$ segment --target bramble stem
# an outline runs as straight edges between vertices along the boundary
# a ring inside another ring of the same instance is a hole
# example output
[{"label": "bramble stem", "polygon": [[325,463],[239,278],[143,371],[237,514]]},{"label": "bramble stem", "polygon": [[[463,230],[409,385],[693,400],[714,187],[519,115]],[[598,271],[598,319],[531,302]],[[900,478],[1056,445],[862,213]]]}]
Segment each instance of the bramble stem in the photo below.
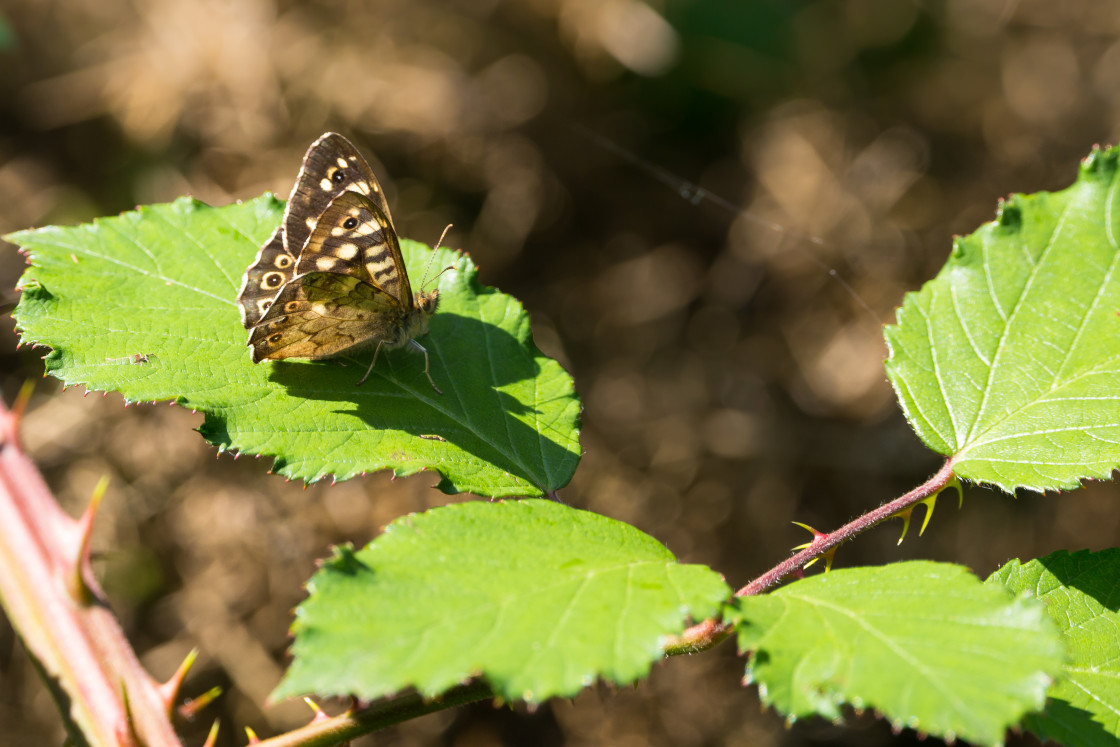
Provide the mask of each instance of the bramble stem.
[{"label": "bramble stem", "polygon": [[90,571],[87,543],[93,513],[77,522],[63,512],[31,460],[23,452],[18,440],[19,408],[12,413],[0,401],[0,602],[20,639],[42,673],[58,704],[72,742],[93,747],[182,747],[171,725],[158,684],[144,671]]},{"label": "bramble stem", "polygon": [[255,747],[324,747],[341,744],[346,741],[420,716],[477,701],[495,697],[490,687],[482,681],[454,687],[435,699],[425,699],[420,695],[412,693],[373,703],[365,707],[328,719],[316,720],[301,728],[259,742]]},{"label": "bramble stem", "polygon": [[[846,541],[943,490],[953,479],[953,461],[949,458],[937,473],[924,483],[903,495],[859,517],[831,533],[817,534],[809,546],[778,564],[737,591],[734,596],[741,597],[759,594],[771,588],[788,576],[803,569],[810,561],[825,555]],[[714,620],[706,620],[689,628],[666,643],[664,649],[666,655],[675,655],[705,650],[721,642],[729,633],[729,626]]]}]

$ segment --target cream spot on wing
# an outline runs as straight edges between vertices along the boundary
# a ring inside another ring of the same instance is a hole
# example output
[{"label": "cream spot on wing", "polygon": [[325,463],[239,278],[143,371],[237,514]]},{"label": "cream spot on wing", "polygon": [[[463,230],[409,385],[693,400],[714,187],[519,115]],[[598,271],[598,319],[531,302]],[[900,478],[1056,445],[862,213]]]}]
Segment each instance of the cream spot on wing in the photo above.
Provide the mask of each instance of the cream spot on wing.
[{"label": "cream spot on wing", "polygon": [[362,181],[361,182],[357,182],[352,185],[352,189],[361,193],[368,196],[370,193],[370,183]]},{"label": "cream spot on wing", "polygon": [[335,265],[335,258],[328,256],[321,256],[316,259],[316,268],[321,271],[330,271],[334,269]]},{"label": "cream spot on wing", "polygon": [[345,169],[348,165],[348,161],[342,157],[338,157],[337,162],[338,166]]},{"label": "cream spot on wing", "polygon": [[328,178],[323,178],[320,183],[320,188],[325,191],[330,191],[333,186],[331,180]]},{"label": "cream spot on wing", "polygon": [[364,222],[359,225],[356,230],[360,235],[367,236],[374,233],[381,228],[378,222],[371,220],[370,221]]},{"label": "cream spot on wing", "polygon": [[311,308],[312,312],[320,316],[325,316],[327,313],[327,308],[325,304],[321,303],[314,303]]},{"label": "cream spot on wing", "polygon": [[309,229],[313,229],[317,223],[318,217],[310,217],[304,220],[306,225]]},{"label": "cream spot on wing", "polygon": [[331,236],[337,237],[342,235],[348,232],[344,227],[340,225],[336,225],[330,230]]},{"label": "cream spot on wing", "polygon": [[335,251],[335,255],[340,258],[346,260],[352,260],[358,255],[359,251],[358,247],[352,243],[345,243],[340,245],[339,245]]},{"label": "cream spot on wing", "polygon": [[385,260],[380,262],[367,262],[366,265],[367,270],[373,275],[379,275],[389,268],[393,266],[393,262],[391,258]]}]

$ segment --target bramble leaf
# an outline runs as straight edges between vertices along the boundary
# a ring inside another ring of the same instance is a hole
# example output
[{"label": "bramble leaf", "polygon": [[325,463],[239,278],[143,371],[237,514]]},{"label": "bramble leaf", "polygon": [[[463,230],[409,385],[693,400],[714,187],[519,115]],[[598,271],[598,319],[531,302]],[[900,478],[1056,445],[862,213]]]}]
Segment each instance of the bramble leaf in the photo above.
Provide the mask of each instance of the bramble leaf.
[{"label": "bramble leaf", "polygon": [[1082,164],[1077,181],[1065,191],[1013,196],[1001,205],[997,220],[956,241],[951,256],[937,277],[916,293],[908,294],[898,313],[898,324],[885,329],[890,355],[885,366],[908,420],[928,447],[952,458],[956,476],[1013,490],[1018,487],[1040,490],[1077,487],[1082,478],[1107,478],[1120,464],[1120,229],[1119,149],[1095,150]]},{"label": "bramble leaf", "polygon": [[1022,564],[1017,560],[1011,561],[989,578],[987,583],[1001,586],[1015,593],[1031,593],[1044,603],[1048,615],[1062,635],[1069,657],[1064,666],[1063,677],[1051,689],[1045,711],[1027,717],[1023,725],[1044,740],[1084,747],[1111,747],[1120,742],[1120,589],[1115,581],[1120,577],[1120,549],[1113,548],[1099,552],[1059,552]]},{"label": "bramble leaf", "polygon": [[729,615],[737,630],[740,650],[751,653],[746,679],[758,685],[763,702],[792,718],[816,714],[833,720],[841,717],[840,704],[877,710],[898,727],[907,727],[951,741],[958,738],[981,744],[999,745],[1007,728],[1018,723],[1026,713],[1042,708],[1050,678],[1061,670],[1062,652],[1058,635],[1036,600],[1010,598],[1006,591],[983,584],[961,566],[915,560],[881,567],[837,570],[791,583],[769,594],[737,599],[738,610]]},{"label": "bramble leaf", "polygon": [[171,400],[206,414],[201,433],[220,449],[275,457],[274,469],[286,477],[314,481],[333,474],[337,480],[384,468],[403,476],[426,468],[440,472],[444,492],[468,491],[490,496],[541,494],[567,484],[578,460],[578,404],[569,375],[533,346],[527,315],[515,299],[478,284],[471,258],[445,249],[433,254],[421,244],[402,239],[402,250],[417,288],[427,267],[456,266],[439,277],[441,305],[422,344],[430,351],[432,375],[445,394],[435,394],[423,373],[424,356],[404,350],[382,354],[368,381],[356,386],[373,356],[373,349],[337,360],[251,363],[236,301],[243,273],[280,220],[283,204],[268,195],[248,202],[213,208],[187,198],[72,227],[50,227],[19,232],[6,237],[26,249],[31,265],[21,280],[22,298],[14,314],[25,342],[48,346],[47,371],[69,385],[80,384],[94,390],[117,390],[129,401]]},{"label": "bramble leaf", "polygon": [[378,698],[411,686],[431,698],[474,676],[484,676],[500,697],[538,702],[550,697],[573,695],[599,678],[623,685],[646,675],[652,663],[661,658],[664,638],[680,633],[689,619],[713,615],[731,592],[718,574],[700,565],[681,565],[664,546],[627,524],[549,501],[533,499],[495,503],[470,502],[399,518],[363,551],[340,548],[309,582],[309,598],[297,609],[293,663],[273,698],[308,693]]}]

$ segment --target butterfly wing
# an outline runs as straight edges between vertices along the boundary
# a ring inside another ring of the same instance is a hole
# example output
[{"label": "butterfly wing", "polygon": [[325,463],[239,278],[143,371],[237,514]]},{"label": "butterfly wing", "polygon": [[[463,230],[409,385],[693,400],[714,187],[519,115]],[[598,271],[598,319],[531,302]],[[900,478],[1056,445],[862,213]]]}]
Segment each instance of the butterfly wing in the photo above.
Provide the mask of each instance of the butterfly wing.
[{"label": "butterfly wing", "polygon": [[376,287],[394,298],[403,309],[413,309],[414,302],[397,235],[387,214],[373,201],[358,192],[345,192],[332,200],[320,217],[297,262],[296,275],[314,272],[326,272],[342,274],[357,278]]},{"label": "butterfly wing", "polygon": [[318,359],[330,357],[362,344],[385,339],[395,339],[405,312],[393,297],[356,276],[331,272],[312,272],[297,276],[280,291],[271,307],[250,334],[249,342],[253,363],[268,359],[301,358]]},{"label": "butterfly wing", "polygon": [[265,313],[279,290],[293,275],[296,262],[294,257],[285,248],[283,238],[283,228],[281,224],[261,248],[254,263],[246,271],[238,298],[243,326],[250,328],[257,324]]},{"label": "butterfly wing", "polygon": [[346,192],[356,192],[366,196],[381,210],[391,225],[391,214],[381,186],[369,165],[355,147],[344,137],[336,133],[326,133],[312,144],[306,154],[288,202],[283,222],[287,250],[297,258],[313,230],[318,219],[333,199]]},{"label": "butterfly wing", "polygon": [[335,133],[326,133],[311,145],[306,154],[287,204],[281,224],[261,249],[253,263],[247,270],[238,297],[243,325],[250,329],[260,321],[279,289],[294,276],[297,258],[320,216],[334,198],[349,190],[365,195],[381,212],[391,227],[389,208],[380,185],[368,164],[355,147],[345,138]]}]

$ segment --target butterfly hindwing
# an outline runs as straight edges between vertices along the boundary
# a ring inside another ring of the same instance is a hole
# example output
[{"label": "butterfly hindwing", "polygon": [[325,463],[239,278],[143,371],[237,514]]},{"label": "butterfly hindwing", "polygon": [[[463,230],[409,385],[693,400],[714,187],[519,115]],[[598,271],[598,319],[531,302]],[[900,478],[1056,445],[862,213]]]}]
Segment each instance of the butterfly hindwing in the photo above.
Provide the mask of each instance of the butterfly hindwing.
[{"label": "butterfly hindwing", "polygon": [[402,307],[412,308],[413,299],[397,236],[387,215],[372,201],[363,195],[353,192],[346,192],[333,200],[320,217],[298,260],[296,275],[318,271],[351,275],[376,286],[396,299]]},{"label": "butterfly hindwing", "polygon": [[271,304],[272,300],[283,286],[294,275],[295,259],[285,248],[283,238],[283,226],[276,229],[270,238],[262,247],[253,263],[246,271],[238,298],[243,325],[247,328],[251,328],[259,322]]},{"label": "butterfly hindwing", "polygon": [[394,337],[404,314],[400,304],[386,293],[355,276],[328,272],[312,272],[295,278],[282,289],[267,312],[250,334],[249,342],[254,362],[269,359],[298,358],[318,359],[331,357],[352,348]]}]

